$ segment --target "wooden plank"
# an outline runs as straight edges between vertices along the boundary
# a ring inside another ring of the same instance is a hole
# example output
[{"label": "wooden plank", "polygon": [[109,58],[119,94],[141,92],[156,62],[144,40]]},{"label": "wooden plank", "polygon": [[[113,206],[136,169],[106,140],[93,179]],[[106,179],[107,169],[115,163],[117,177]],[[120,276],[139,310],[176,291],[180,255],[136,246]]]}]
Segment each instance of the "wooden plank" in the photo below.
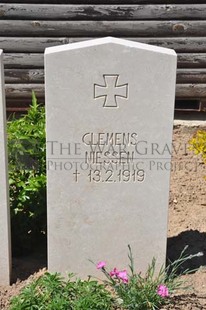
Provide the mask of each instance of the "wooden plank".
[{"label": "wooden plank", "polygon": [[[95,38],[82,37],[60,38],[55,38],[49,37],[45,38],[39,37],[35,38],[27,37],[18,37],[20,38],[12,37],[0,37],[0,45],[2,49],[3,49],[5,53],[43,53],[46,47],[78,42]],[[149,38],[133,37],[126,37],[125,39],[159,46],[174,49],[178,52],[183,53],[187,52],[188,53],[202,53],[206,52],[206,37],[189,37],[175,38],[177,37],[169,38],[164,37],[160,38],[155,38],[147,37]]]},{"label": "wooden plank", "polygon": [[11,19],[30,20],[34,19],[41,20],[165,20],[170,19],[174,20],[178,19],[195,20],[206,20],[206,4],[172,5],[164,5],[166,4],[158,5],[106,5],[70,5],[54,4],[56,5],[43,4],[39,5],[35,4],[12,4],[4,3],[0,5],[0,13],[1,19]]},{"label": "wooden plank", "polygon": [[187,53],[183,54],[178,54],[178,68],[206,68],[206,54],[204,53]]},{"label": "wooden plank", "polygon": [[[26,83],[30,84],[35,83],[44,83],[44,69],[5,69],[5,82],[8,83]],[[177,72],[177,83],[206,83],[206,69],[178,69]]]},{"label": "wooden plank", "polygon": [[[43,53],[6,53],[8,54],[4,54],[4,67],[8,69],[9,68],[15,69],[16,68],[23,68],[21,69],[28,68],[32,69],[35,68],[43,68],[44,66],[44,57]],[[183,53],[179,54],[178,55],[178,68],[206,68],[206,53]]]},{"label": "wooden plank", "polygon": [[206,69],[178,69],[177,72],[177,82],[178,84],[182,84],[197,83],[197,84],[206,83]]},{"label": "wooden plank", "polygon": [[206,21],[40,21],[42,20],[34,21],[4,20],[0,20],[0,36],[4,36],[5,32],[9,36],[41,36],[45,37],[50,36],[106,36],[110,35],[115,36],[138,36],[142,37],[153,36],[157,37],[168,36],[205,36],[206,30]]},{"label": "wooden plank", "polygon": [[[44,84],[5,84],[7,101],[8,100],[12,101],[11,100],[15,99],[15,100],[27,98],[27,99],[31,98],[32,89],[33,90],[34,90],[38,98],[44,98]],[[176,98],[206,98],[206,84],[177,84],[176,87]]]},{"label": "wooden plank", "polygon": [[[184,37],[178,38],[174,37],[170,38],[166,37],[159,38],[155,38],[147,37],[149,38],[135,37],[123,37],[123,39],[126,39],[134,41],[148,44],[155,45],[162,47],[170,48],[176,50],[176,52],[184,53],[187,52],[201,53],[206,52],[206,38],[204,37]],[[71,37],[69,40],[70,43],[73,43],[91,39],[93,38],[85,37]]]},{"label": "wooden plank", "polygon": [[17,37],[0,37],[0,45],[3,50],[8,53],[11,52],[25,52],[38,53],[42,52],[43,53],[46,47],[48,47],[60,45],[69,43],[69,38],[61,37],[56,38],[50,37],[46,38],[38,37],[39,38],[31,37]]},{"label": "wooden plank", "polygon": [[[165,37],[161,38],[131,38],[127,38],[135,41],[153,45],[156,45],[162,47],[174,49],[177,52],[183,53],[186,52],[206,52],[206,38],[202,37],[185,37],[179,38],[173,37],[169,38]],[[70,43],[72,43],[72,39],[70,39]]]},{"label": "wooden plank", "polygon": [[7,100],[6,103],[7,107],[6,105],[7,118],[8,118],[12,115],[15,114],[15,116],[18,115],[22,115],[26,113],[27,110],[28,112],[29,106],[29,102],[28,105],[25,107],[19,106],[20,103],[16,103],[16,105],[14,106],[8,106],[8,105],[10,101]]},{"label": "wooden plank", "polygon": [[5,74],[5,83],[44,83],[44,70],[42,69],[6,69],[4,70]]},{"label": "wooden plank", "polygon": [[[29,98],[17,98],[19,99],[12,98],[8,98],[7,96],[6,101],[6,108],[7,112],[18,112],[16,113],[27,111],[32,102],[30,101],[32,101],[31,97]],[[42,97],[38,97],[37,99],[39,104],[45,105],[44,104],[44,98]]]},{"label": "wooden plank", "polygon": [[206,98],[206,84],[177,84],[176,87],[176,98],[197,98],[195,99],[202,98]]},{"label": "wooden plank", "polygon": [[[31,3],[48,4],[162,4],[162,0],[26,0],[27,3]],[[193,4],[195,0],[164,0],[164,4]],[[205,0],[196,0],[195,2],[198,4],[205,4]],[[16,3],[17,1],[17,0],[7,0],[7,3]],[[25,0],[18,0],[18,1],[18,3],[25,3]]]},{"label": "wooden plank", "polygon": [[42,84],[5,84],[6,97],[9,99],[13,98],[14,99],[18,99],[31,98],[32,94],[32,91],[35,91],[36,96],[40,98],[43,98],[44,96],[44,85]]},{"label": "wooden plank", "polygon": [[4,67],[8,69],[9,68],[13,68],[11,69],[18,68],[42,68],[44,65],[44,57],[43,53],[6,53],[8,54],[4,54]]},{"label": "wooden plank", "polygon": [[[5,53],[13,53],[11,52],[18,53],[16,52],[23,53],[43,53],[46,47],[78,42],[95,38],[82,37],[60,38],[54,38],[50,37],[44,38],[40,37],[36,38],[26,37],[18,37],[20,38],[12,37],[0,37],[0,45],[2,49],[3,49]],[[202,37],[192,37],[174,38],[176,37],[170,38],[155,38],[147,37],[149,38],[132,37],[128,37],[124,39],[130,40],[168,48],[174,49],[178,52],[184,53],[187,52],[202,53],[206,52],[206,38]]]}]

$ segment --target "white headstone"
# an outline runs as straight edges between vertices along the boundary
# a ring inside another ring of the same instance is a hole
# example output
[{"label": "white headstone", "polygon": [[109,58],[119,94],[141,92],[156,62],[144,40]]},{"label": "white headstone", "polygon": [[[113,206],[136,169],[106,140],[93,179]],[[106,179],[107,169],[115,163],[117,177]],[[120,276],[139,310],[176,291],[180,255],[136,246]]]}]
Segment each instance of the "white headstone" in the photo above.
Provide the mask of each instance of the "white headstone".
[{"label": "white headstone", "polygon": [[0,285],[10,285],[10,275],[11,259],[10,236],[10,215],[8,193],[8,167],[7,163],[6,126],[5,98],[4,83],[3,60],[3,52],[4,51],[0,50],[0,249]]},{"label": "white headstone", "polygon": [[45,57],[46,73],[47,146],[48,192],[48,266],[50,271],[73,272],[82,277],[95,274],[95,269],[88,259],[95,261],[104,260],[112,267],[124,268],[128,266],[127,247],[130,243],[138,270],[144,271],[155,256],[159,268],[165,261],[166,249],[170,162],[170,151],[168,151],[172,137],[176,68],[176,53],[171,50],[109,37],[46,49]]}]

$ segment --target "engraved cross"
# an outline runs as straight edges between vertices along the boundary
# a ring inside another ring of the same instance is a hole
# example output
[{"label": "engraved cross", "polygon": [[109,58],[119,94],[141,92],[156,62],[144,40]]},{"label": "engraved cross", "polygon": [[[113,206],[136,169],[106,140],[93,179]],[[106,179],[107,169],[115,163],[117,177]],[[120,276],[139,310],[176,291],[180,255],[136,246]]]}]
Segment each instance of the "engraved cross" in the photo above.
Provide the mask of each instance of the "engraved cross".
[{"label": "engraved cross", "polygon": [[103,75],[104,83],[104,85],[102,85],[94,84],[94,99],[101,98],[105,99],[104,100],[103,107],[118,107],[117,97],[118,99],[118,97],[126,99],[128,99],[128,84],[118,85],[119,75]]},{"label": "engraved cross", "polygon": [[80,175],[80,174],[77,169],[73,174],[75,177],[75,182],[78,182],[78,175]]}]

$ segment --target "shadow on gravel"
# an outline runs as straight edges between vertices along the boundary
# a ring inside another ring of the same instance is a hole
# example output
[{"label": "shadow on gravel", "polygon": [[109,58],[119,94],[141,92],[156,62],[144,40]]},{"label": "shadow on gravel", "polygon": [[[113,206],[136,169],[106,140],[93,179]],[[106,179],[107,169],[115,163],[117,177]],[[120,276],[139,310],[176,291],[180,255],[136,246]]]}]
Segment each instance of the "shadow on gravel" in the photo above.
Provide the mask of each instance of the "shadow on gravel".
[{"label": "shadow on gravel", "polygon": [[[202,256],[194,258],[188,261],[182,266],[181,271],[189,268],[190,270],[199,268],[201,266],[206,266],[206,233],[202,233],[196,230],[182,232],[182,233],[175,237],[168,238],[167,243],[167,258],[171,261],[177,260],[179,258],[182,251],[187,245],[188,247],[185,254],[189,255],[193,255],[202,252],[203,254]],[[19,257],[13,257],[12,270],[12,283],[16,282],[17,279],[24,280],[34,273],[47,266],[46,247],[39,247],[34,253],[27,256]]]},{"label": "shadow on gravel", "polygon": [[25,280],[30,276],[37,272],[41,269],[46,268],[47,264],[47,257],[46,250],[45,246],[40,246],[31,254],[22,256],[14,257],[12,259],[12,276],[11,283],[15,283],[17,280],[21,280],[21,281]]},{"label": "shadow on gravel", "polygon": [[205,296],[198,296],[193,293],[194,294],[190,294],[175,296],[170,299],[170,303],[162,308],[160,309],[163,310],[205,310]]},{"label": "shadow on gravel", "polygon": [[193,255],[198,253],[202,253],[203,255],[198,257],[192,258],[193,259],[187,261],[182,267],[184,270],[188,268],[191,270],[192,269],[196,269],[200,267],[201,266],[206,266],[206,233],[202,233],[196,230],[191,230],[183,232],[182,233],[175,237],[168,238],[167,245],[167,258],[171,261],[177,260],[179,258],[182,251],[187,245],[188,247],[185,252],[186,255]]}]

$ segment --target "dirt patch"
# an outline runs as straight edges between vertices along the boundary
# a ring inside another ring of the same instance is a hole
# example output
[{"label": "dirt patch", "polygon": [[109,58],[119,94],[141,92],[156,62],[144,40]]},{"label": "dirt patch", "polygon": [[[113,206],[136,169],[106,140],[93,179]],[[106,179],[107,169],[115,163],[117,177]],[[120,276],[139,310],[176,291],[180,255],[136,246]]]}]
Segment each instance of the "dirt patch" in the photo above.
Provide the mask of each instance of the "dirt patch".
[{"label": "dirt patch", "polygon": [[[184,277],[184,280],[192,286],[189,291],[179,292],[179,294],[171,298],[171,303],[167,306],[163,308],[168,310],[177,309],[187,310],[206,309],[206,190],[206,182],[203,177],[206,176],[206,165],[204,165],[200,157],[195,157],[192,152],[188,149],[188,142],[198,128],[196,127],[186,127],[180,126],[174,128],[173,139],[174,146],[172,160],[169,214],[168,241],[168,257],[172,260],[178,258],[184,247],[188,245],[187,253],[190,254],[202,253],[202,256],[196,258],[183,267],[192,269],[197,268],[199,270],[192,274]],[[29,257],[19,258],[13,259],[13,278],[14,284],[8,287],[0,287],[0,309],[4,310],[8,309],[9,301],[12,296],[17,295],[22,288],[45,271],[46,261],[44,253],[42,252]]]},{"label": "dirt patch", "polygon": [[191,287],[189,291],[182,292],[171,300],[171,304],[163,309],[178,309],[187,310],[206,309],[206,190],[206,182],[204,178],[206,175],[206,165],[203,164],[201,157],[194,156],[189,149],[188,141],[190,140],[198,128],[184,127],[180,126],[175,128],[173,132],[173,141],[175,148],[173,149],[170,193],[169,216],[168,239],[168,246],[167,250],[168,256],[171,260],[177,259],[184,248],[188,245],[187,254],[193,254],[202,253],[202,256],[192,259],[183,267],[193,269],[199,268],[197,271],[190,275],[183,277]]}]

